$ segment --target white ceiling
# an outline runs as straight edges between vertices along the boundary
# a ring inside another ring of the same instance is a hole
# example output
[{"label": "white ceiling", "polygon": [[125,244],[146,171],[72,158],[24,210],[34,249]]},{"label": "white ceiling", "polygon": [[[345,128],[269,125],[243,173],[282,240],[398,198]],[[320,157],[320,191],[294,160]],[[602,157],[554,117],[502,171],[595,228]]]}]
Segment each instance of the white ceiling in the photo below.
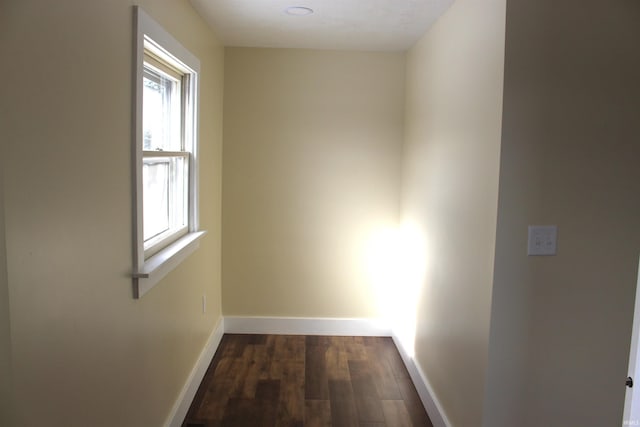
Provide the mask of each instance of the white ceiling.
[{"label": "white ceiling", "polygon": [[[209,24],[225,46],[329,49],[336,50],[402,51],[410,48],[451,4],[454,0],[191,0],[192,4]],[[301,6],[313,9],[315,13],[305,16],[290,16],[283,11],[292,6]]]}]

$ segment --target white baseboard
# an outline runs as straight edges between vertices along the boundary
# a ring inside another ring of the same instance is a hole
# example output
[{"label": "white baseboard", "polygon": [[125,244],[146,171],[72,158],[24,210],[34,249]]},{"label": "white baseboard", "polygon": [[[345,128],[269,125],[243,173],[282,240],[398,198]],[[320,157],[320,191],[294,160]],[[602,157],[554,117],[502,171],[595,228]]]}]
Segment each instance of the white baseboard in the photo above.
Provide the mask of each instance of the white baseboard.
[{"label": "white baseboard", "polygon": [[186,415],[204,376],[219,345],[225,329],[225,323],[224,318],[221,318],[216,328],[213,330],[186,381],[173,407],[165,424],[166,427],[180,427],[185,419]]},{"label": "white baseboard", "polygon": [[350,319],[328,318],[290,318],[268,317],[242,317],[230,316],[225,318],[225,333],[301,335],[322,335],[345,336],[391,336],[391,329],[382,321],[375,319]]},{"label": "white baseboard", "polygon": [[406,351],[400,339],[394,333],[392,337],[414,384],[424,406],[434,427],[452,427],[450,423],[428,380],[421,368],[415,361]]}]

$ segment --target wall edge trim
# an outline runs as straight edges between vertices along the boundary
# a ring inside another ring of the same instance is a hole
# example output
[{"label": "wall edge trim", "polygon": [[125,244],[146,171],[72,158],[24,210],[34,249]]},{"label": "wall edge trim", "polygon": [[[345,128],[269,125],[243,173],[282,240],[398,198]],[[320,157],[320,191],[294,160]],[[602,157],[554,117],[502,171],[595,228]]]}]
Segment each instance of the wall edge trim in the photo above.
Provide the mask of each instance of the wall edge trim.
[{"label": "wall edge trim", "polygon": [[397,348],[415,386],[424,407],[434,427],[451,427],[451,424],[428,379],[419,365],[414,358],[409,355],[398,336],[394,333],[392,337]]},{"label": "wall edge trim", "polygon": [[191,404],[209,366],[225,332],[225,320],[222,316],[218,323],[211,333],[205,345],[195,363],[176,401],[173,406],[165,423],[165,427],[181,427]]}]

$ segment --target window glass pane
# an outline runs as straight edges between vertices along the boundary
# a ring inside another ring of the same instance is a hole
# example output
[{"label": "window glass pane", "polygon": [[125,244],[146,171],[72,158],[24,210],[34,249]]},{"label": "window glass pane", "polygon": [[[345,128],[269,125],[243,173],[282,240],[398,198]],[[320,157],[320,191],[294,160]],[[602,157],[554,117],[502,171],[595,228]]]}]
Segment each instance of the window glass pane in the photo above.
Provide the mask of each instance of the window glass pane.
[{"label": "window glass pane", "polygon": [[145,63],[145,67],[143,79],[143,150],[153,150],[176,151],[181,150],[181,105],[180,80],[173,77]]},{"label": "window glass pane", "polygon": [[145,250],[150,248],[172,236],[178,236],[185,232],[188,226],[189,190],[189,155],[157,155],[149,153],[143,160],[143,206],[144,216],[143,233]]},{"label": "window glass pane", "polygon": [[169,159],[145,159],[143,166],[143,201],[144,223],[144,242],[168,230],[170,225],[169,210],[170,168]]},{"label": "window glass pane", "polygon": [[177,229],[187,225],[188,221],[188,168],[187,157],[171,157],[171,180],[172,186],[170,194],[171,206],[172,212],[170,213],[171,219],[171,227]]}]

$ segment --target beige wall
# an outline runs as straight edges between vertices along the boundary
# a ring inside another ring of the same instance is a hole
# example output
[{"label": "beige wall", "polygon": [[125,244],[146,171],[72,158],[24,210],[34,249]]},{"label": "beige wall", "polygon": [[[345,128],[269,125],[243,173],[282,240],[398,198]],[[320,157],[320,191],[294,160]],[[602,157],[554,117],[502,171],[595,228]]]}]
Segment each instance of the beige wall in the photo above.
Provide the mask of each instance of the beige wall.
[{"label": "beige wall", "polygon": [[[58,2],[23,0],[6,4],[8,24],[1,29],[3,58],[10,58],[11,66],[2,67],[5,84],[0,102],[2,113],[2,140],[6,141],[4,206],[6,214],[6,236],[17,425],[159,426],[165,421],[207,338],[220,319],[220,226],[223,51],[207,27],[186,1],[145,0],[138,3],[201,60],[201,225],[209,231],[198,251],[140,300],[132,300],[131,278],[131,188],[130,157],[131,145],[132,1],[63,0]],[[208,296],[209,312],[202,314],[201,295]]]},{"label": "beige wall", "polygon": [[[5,150],[5,139],[0,137],[0,378],[4,378],[0,385],[0,425],[9,425],[9,414],[11,406],[10,398],[11,386],[11,354],[10,321],[9,303],[6,260],[4,198],[4,172]],[[6,17],[6,3],[0,3],[0,28],[6,27]],[[3,110],[0,110],[0,129],[5,128]],[[0,54],[3,53],[0,47]]]},{"label": "beige wall", "polygon": [[404,54],[318,51],[287,49],[261,49],[227,48],[225,58],[223,273],[223,308],[225,315],[330,317],[373,317],[379,314],[364,257],[367,242],[377,230],[395,225],[398,217],[398,190],[403,109]]},{"label": "beige wall", "polygon": [[4,175],[3,171],[4,153],[4,138],[0,142],[0,376],[3,380],[0,383],[0,425],[9,425],[9,420],[11,404],[10,400],[11,384],[11,354],[10,321],[8,289],[6,262],[5,231],[4,206]]},{"label": "beige wall", "polygon": [[453,426],[469,427],[481,425],[487,358],[498,186],[498,176],[502,99],[505,11],[505,0],[480,1],[457,0],[408,54],[406,96],[406,139],[403,158],[402,220],[421,232],[427,255],[426,276],[421,284],[416,330],[416,362],[420,365]]},{"label": "beige wall", "polygon": [[[509,0],[507,19],[503,131],[491,343],[490,371],[485,416],[485,426],[621,426],[638,259],[640,252],[640,166],[640,119],[640,54],[636,45],[640,37],[640,3],[632,1],[605,2],[588,0],[576,7],[575,2]],[[527,224],[558,224],[558,256],[526,258]]]}]

